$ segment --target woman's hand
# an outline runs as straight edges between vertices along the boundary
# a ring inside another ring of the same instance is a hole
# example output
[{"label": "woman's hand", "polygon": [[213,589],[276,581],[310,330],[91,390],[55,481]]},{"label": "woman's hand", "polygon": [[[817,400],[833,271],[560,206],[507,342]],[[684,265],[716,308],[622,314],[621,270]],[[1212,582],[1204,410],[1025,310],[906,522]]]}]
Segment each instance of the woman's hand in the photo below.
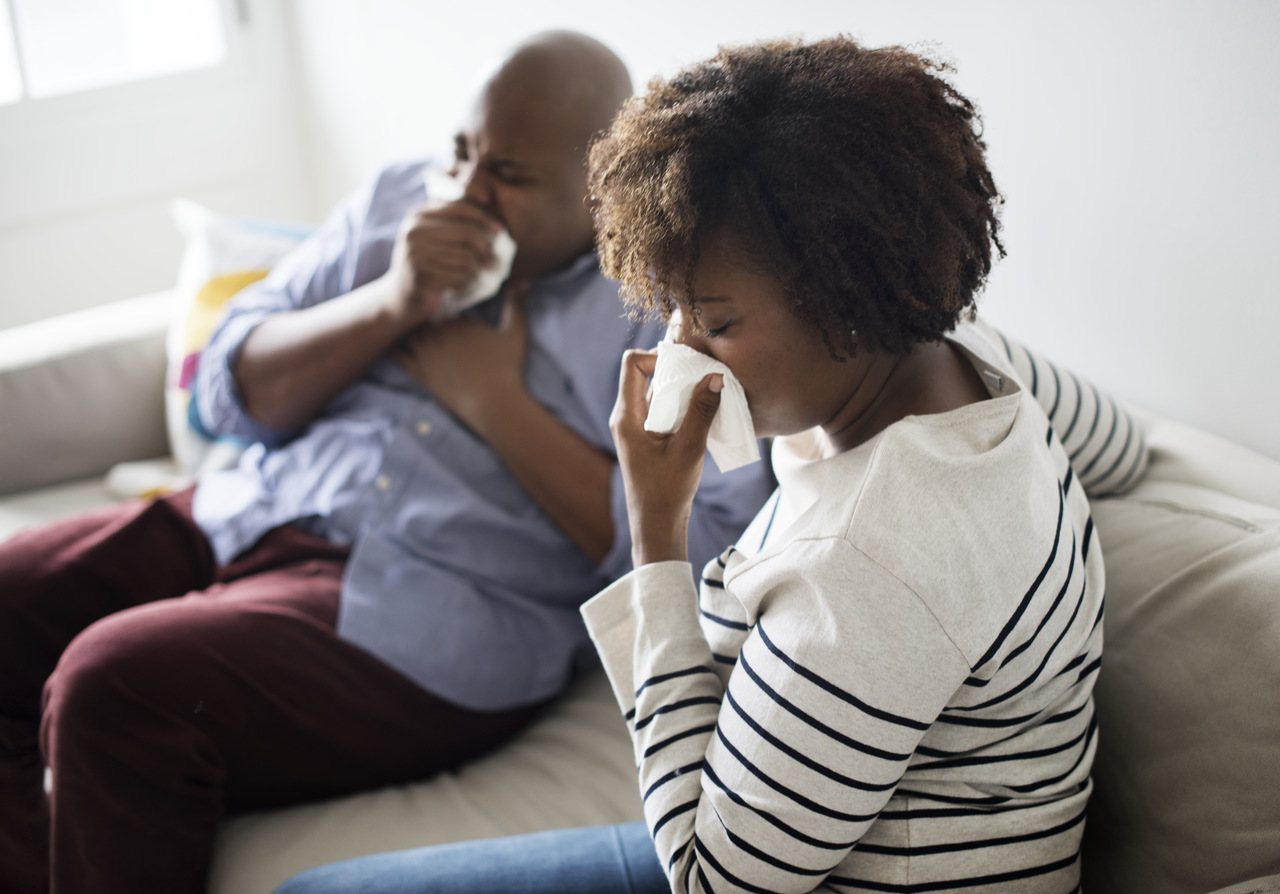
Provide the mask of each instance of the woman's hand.
[{"label": "woman's hand", "polygon": [[647,390],[656,365],[656,351],[631,351],[624,354],[618,398],[610,418],[624,483],[632,540],[633,566],[668,560],[687,561],[687,530],[693,499],[700,481],[709,429],[719,406],[722,375],[710,374],[695,388],[687,414],[680,428],[669,434],[657,434],[643,429],[648,409]]}]

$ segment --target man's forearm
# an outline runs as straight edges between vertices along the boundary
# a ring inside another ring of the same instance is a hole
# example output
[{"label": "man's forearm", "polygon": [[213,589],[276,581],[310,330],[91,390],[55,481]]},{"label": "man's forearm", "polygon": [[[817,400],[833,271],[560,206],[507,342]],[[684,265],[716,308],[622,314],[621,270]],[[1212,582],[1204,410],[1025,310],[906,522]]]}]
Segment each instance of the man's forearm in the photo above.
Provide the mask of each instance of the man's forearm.
[{"label": "man's forearm", "polygon": [[389,309],[386,279],[379,279],[337,298],[307,308],[275,314],[256,326],[244,341],[233,369],[247,412],[260,423],[286,430],[301,427],[404,334],[404,324]]},{"label": "man's forearm", "polygon": [[614,536],[610,494],[614,459],[586,441],[524,391],[507,400],[496,402],[471,423],[479,435],[491,445],[515,478],[551,518],[593,562],[601,562],[612,547]]}]

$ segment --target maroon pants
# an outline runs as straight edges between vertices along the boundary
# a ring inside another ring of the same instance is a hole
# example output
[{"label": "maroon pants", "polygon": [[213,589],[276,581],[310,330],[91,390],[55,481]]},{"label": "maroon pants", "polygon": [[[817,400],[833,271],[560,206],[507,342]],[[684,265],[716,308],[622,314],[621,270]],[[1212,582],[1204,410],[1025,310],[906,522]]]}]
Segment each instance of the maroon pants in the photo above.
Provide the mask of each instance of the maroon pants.
[{"label": "maroon pants", "polygon": [[[537,708],[490,713],[465,710],[434,697],[366,652],[335,636],[344,550],[287,525],[272,532],[228,566],[218,567],[190,512],[191,491],[156,500],[115,506],[18,536],[0,546],[0,890],[3,894],[105,892],[203,892],[216,825],[228,812],[287,804],[420,778],[485,752],[524,727]],[[42,782],[45,763],[52,769],[53,788],[46,799]]]}]

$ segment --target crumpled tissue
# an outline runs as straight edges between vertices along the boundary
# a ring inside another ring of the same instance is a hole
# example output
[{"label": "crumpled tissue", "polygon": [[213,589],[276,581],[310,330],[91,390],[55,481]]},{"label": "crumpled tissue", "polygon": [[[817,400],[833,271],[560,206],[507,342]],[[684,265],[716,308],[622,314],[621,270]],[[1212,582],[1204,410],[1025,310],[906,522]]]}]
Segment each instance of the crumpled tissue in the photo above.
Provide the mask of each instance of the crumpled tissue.
[{"label": "crumpled tissue", "polygon": [[721,373],[724,381],[719,408],[710,428],[707,447],[719,469],[724,473],[759,460],[760,454],[744,391],[739,381],[726,365],[685,345],[673,341],[669,335],[657,347],[657,364],[651,382],[650,404],[645,423],[646,431],[667,434],[680,427],[688,410],[694,389],[708,374]]}]

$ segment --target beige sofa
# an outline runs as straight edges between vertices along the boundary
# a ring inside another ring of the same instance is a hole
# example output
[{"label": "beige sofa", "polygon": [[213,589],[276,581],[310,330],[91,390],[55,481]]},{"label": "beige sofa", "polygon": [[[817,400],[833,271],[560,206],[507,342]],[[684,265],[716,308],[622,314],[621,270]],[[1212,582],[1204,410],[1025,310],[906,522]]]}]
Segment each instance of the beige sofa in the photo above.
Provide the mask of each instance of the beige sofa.
[{"label": "beige sofa", "polygon": [[[1170,419],[1143,415],[1152,462],[1141,484],[1124,496],[1095,501],[1094,512],[1108,572],[1106,655],[1097,696],[1102,731],[1083,860],[1088,894],[1280,891],[1280,464]],[[297,808],[232,818],[222,828],[209,886],[215,894],[263,894],[291,873],[322,862],[387,849],[556,827],[624,821],[641,817],[629,742],[605,680],[599,673],[584,677],[522,737],[481,761],[429,780]],[[0,333],[0,536],[114,498],[103,476],[116,463],[167,454],[162,395],[164,335],[175,296],[159,294]]]}]

